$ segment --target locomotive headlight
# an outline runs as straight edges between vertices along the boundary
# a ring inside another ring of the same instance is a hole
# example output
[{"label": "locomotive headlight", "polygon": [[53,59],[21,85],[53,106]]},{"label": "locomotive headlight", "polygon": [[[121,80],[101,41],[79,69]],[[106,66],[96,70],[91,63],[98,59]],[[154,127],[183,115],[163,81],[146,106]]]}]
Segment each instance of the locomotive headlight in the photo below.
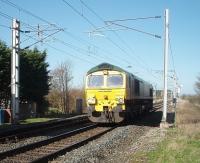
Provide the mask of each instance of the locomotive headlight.
[{"label": "locomotive headlight", "polygon": [[116,100],[118,104],[124,104],[124,98],[122,97],[116,97]]},{"label": "locomotive headlight", "polygon": [[87,99],[88,104],[96,104],[96,100],[95,97],[91,97]]}]

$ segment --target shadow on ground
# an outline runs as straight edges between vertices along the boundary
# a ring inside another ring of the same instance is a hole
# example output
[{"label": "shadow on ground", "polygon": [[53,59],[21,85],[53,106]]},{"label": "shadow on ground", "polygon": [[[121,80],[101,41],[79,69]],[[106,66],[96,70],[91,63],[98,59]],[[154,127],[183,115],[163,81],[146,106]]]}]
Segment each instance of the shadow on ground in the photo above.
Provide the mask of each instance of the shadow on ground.
[{"label": "shadow on ground", "polygon": [[[162,111],[158,110],[158,111],[147,113],[145,115],[141,115],[141,116],[134,120],[134,122],[132,122],[132,124],[140,126],[146,126],[155,127],[159,127],[160,125],[160,123],[162,119]],[[169,124],[173,124],[175,121],[175,114],[174,112],[171,112],[167,113],[167,121]]]}]

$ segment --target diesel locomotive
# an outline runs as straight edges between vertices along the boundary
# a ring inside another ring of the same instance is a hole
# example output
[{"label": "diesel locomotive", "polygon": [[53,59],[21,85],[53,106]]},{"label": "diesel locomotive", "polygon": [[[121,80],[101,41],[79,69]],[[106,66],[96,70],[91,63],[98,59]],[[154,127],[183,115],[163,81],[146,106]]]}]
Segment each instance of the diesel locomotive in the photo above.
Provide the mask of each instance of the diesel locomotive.
[{"label": "diesel locomotive", "polygon": [[147,112],[151,110],[153,105],[153,89],[152,85],[136,76],[128,72],[117,66],[112,65],[108,63],[103,63],[90,69],[87,73],[85,83],[85,87],[86,101],[88,113],[90,121],[94,122],[103,123],[117,123],[121,122],[125,120],[132,120],[136,116],[144,112]]}]

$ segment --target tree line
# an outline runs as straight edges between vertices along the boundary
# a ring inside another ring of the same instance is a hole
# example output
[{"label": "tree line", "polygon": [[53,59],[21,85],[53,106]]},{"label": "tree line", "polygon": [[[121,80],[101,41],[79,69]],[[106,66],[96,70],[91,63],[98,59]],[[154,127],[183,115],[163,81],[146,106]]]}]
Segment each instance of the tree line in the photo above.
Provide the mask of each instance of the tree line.
[{"label": "tree line", "polygon": [[[36,102],[37,106],[37,112],[43,114],[48,107],[58,108],[59,112],[67,114],[67,113],[71,113],[75,105],[75,101],[77,97],[83,97],[83,93],[82,89],[75,89],[71,87],[71,82],[73,78],[71,70],[71,65],[68,61],[60,64],[55,68],[51,71],[48,70],[49,66],[46,60],[47,55],[46,51],[40,51],[36,48],[32,49],[28,49],[20,50],[20,85],[19,90],[20,88],[20,103],[27,102]],[[0,41],[0,105],[4,105],[7,109],[10,105],[11,89],[11,50],[4,42]]]},{"label": "tree line", "polygon": [[[45,95],[47,95],[49,91],[50,84],[49,83],[49,75],[48,77],[49,72],[47,69],[49,65],[46,61],[46,55],[47,57],[46,51],[41,52],[36,48],[32,49],[34,50],[24,49],[26,50],[20,50],[20,72],[19,70],[20,78],[20,88],[19,86],[20,94],[20,102],[25,102],[27,101],[32,102],[36,102],[38,107],[38,112],[40,112],[43,110],[39,108],[45,106]],[[11,94],[11,50],[4,42],[0,41],[0,101],[1,99],[0,104],[3,104],[7,109],[9,106]]]}]

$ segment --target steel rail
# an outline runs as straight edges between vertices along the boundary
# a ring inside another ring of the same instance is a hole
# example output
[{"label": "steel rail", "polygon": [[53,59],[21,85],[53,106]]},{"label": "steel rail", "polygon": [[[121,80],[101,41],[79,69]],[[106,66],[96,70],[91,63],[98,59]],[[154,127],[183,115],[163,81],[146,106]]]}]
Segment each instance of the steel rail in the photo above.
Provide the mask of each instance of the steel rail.
[{"label": "steel rail", "polygon": [[[46,132],[50,130],[55,128],[58,129],[72,125],[74,125],[85,122],[89,122],[88,118],[84,117],[79,118],[81,119],[68,120],[64,120],[52,123],[46,123],[43,125],[30,126],[29,127],[17,130],[14,130],[10,132],[7,132],[4,136],[0,137],[0,142],[3,143],[9,142],[11,141],[15,141],[20,139],[27,138],[33,135],[37,135],[37,133]],[[14,134],[12,133],[15,132]]]},{"label": "steel rail", "polygon": [[48,144],[59,140],[64,138],[68,136],[72,136],[73,135],[87,130],[93,128],[97,126],[97,124],[92,124],[94,125],[90,125],[79,129],[75,129],[75,130],[64,133],[50,138],[44,140],[29,144],[24,146],[18,147],[14,149],[3,152],[0,153],[0,161],[5,158],[8,157],[19,154],[28,150],[32,150],[31,149],[40,147]]},{"label": "steel rail", "polygon": [[117,127],[113,127],[109,129],[107,129],[107,130],[97,134],[93,136],[80,141],[72,144],[54,152],[50,154],[44,156],[35,160],[31,161],[33,163],[45,163],[43,162],[47,163],[47,162],[56,158],[59,156],[63,155],[67,152],[72,151],[72,150],[82,146],[86,144],[91,141],[96,139],[110,131],[114,129],[115,128]]},{"label": "steel rail", "polygon": [[[153,104],[153,108],[152,111],[155,111],[163,107],[163,101],[159,102]],[[167,106],[170,106],[170,103],[173,101],[169,100],[167,103]]]},{"label": "steel rail", "polygon": [[86,119],[87,117],[87,115],[83,115],[81,116],[71,117],[63,119],[49,120],[51,121],[44,122],[40,122],[29,124],[21,124],[13,125],[9,128],[2,129],[0,132],[0,137],[2,137],[10,135],[17,133],[23,132],[30,128],[31,126],[31,129],[37,129],[39,127],[45,127],[49,125],[50,124],[58,124],[60,123],[73,121],[79,119],[83,119],[81,118]]}]

